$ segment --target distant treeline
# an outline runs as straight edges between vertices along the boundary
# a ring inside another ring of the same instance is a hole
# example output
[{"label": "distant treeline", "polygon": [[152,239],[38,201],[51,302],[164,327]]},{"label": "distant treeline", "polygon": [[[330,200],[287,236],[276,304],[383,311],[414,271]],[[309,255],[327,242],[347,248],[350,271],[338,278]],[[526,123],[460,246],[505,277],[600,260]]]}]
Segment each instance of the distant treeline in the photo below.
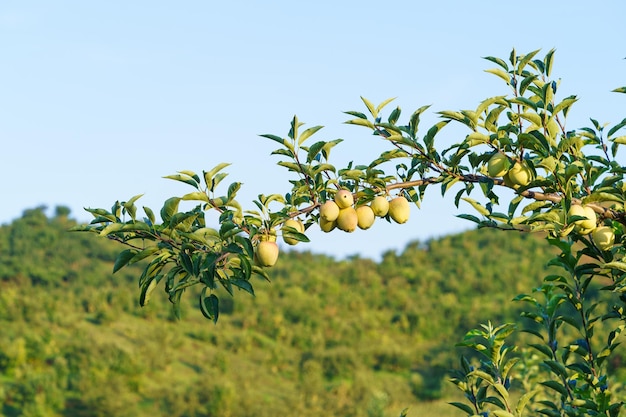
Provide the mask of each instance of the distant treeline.
[{"label": "distant treeline", "polygon": [[272,283],[255,278],[256,298],[242,292],[232,299],[225,291],[219,293],[222,310],[217,326],[200,316],[193,291],[184,298],[182,321],[174,320],[166,295],[160,290],[147,308],[138,307],[138,268],[127,268],[112,276],[112,265],[120,245],[87,234],[67,232],[75,223],[67,209],[59,206],[50,218],[42,207],[25,211],[22,217],[0,228],[0,410],[3,416],[149,417],[164,416],[369,416],[399,415],[403,408],[457,394],[446,380],[449,368],[457,366],[460,350],[454,346],[467,331],[484,322],[520,322],[520,306],[510,300],[518,294],[540,285],[551,250],[543,239],[531,235],[482,229],[409,245],[402,252],[388,251],[379,263],[358,257],[342,260],[306,252],[288,252],[270,272]]}]

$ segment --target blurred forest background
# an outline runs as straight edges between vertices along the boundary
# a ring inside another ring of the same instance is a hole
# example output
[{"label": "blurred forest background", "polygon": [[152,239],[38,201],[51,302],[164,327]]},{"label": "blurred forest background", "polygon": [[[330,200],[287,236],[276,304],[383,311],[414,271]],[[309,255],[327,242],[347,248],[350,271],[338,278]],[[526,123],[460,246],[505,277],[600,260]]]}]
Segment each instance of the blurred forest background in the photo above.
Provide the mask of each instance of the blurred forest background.
[{"label": "blurred forest background", "polygon": [[[182,320],[175,320],[165,294],[158,290],[147,307],[138,307],[138,267],[110,273],[120,245],[85,233],[67,232],[75,223],[66,207],[58,207],[50,217],[44,207],[26,210],[22,217],[0,228],[0,412],[3,416],[150,417],[251,416],[397,416],[408,406],[410,415],[460,415],[447,401],[462,401],[446,375],[449,369],[457,366],[460,349],[454,346],[467,331],[490,319],[495,324],[521,321],[519,314],[523,306],[511,301],[513,297],[540,285],[553,251],[540,236],[482,229],[408,245],[402,252],[387,251],[379,262],[354,256],[344,261],[303,251],[283,252],[276,267],[270,270],[271,283],[255,277],[256,298],[242,292],[232,299],[225,291],[219,295],[222,311],[217,326],[200,315],[193,291],[183,297]],[[619,366],[620,351],[613,371],[625,373]]]}]

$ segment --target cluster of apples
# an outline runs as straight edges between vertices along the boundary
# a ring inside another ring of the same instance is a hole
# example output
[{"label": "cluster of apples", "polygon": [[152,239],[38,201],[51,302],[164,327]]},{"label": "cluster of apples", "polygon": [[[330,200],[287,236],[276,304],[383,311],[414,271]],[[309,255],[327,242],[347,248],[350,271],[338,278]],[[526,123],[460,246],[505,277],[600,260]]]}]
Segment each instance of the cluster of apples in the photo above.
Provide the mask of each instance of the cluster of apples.
[{"label": "cluster of apples", "polygon": [[[577,220],[573,222],[572,228],[582,235],[591,234],[593,241],[600,250],[608,250],[614,245],[615,239],[615,235],[611,227],[603,225],[597,227],[597,216],[593,208],[585,205],[572,204],[568,213],[568,217],[575,216],[587,217],[584,219]],[[512,165],[507,155],[497,152],[487,161],[487,172],[490,177],[502,177],[506,185],[514,187],[528,185],[532,179],[532,171],[524,161],[517,161]]]},{"label": "cluster of apples", "polygon": [[608,250],[614,245],[615,239],[615,235],[613,229],[610,227],[605,225],[597,226],[597,216],[592,207],[584,205],[572,204],[568,212],[568,217],[576,216],[587,217],[573,222],[575,230],[582,235],[591,234],[593,241],[599,249],[603,251]]},{"label": "cluster of apples", "polygon": [[[376,196],[369,205],[360,205],[354,208],[354,196],[350,191],[343,189],[336,192],[333,200],[329,200],[320,206],[319,224],[322,231],[329,232],[336,228],[349,233],[355,231],[357,227],[363,230],[369,229],[377,217],[384,217],[388,215],[394,222],[401,224],[408,222],[410,211],[410,204],[404,196],[398,196],[390,200],[383,196]],[[255,250],[255,263],[260,266],[267,267],[274,266],[277,261],[279,253],[279,248],[276,242],[276,233],[262,234]],[[300,219],[287,219],[281,227],[289,227],[301,233],[305,231],[304,225]],[[283,241],[289,245],[296,245],[299,241],[292,237],[283,235]]]},{"label": "cluster of apples", "polygon": [[533,180],[533,173],[532,171],[525,161],[515,161],[512,166],[508,157],[504,154],[498,152],[489,159],[487,163],[487,171],[490,177],[502,177],[506,185],[513,187],[520,186],[526,186]]},{"label": "cluster of apples", "polygon": [[373,224],[376,217],[384,217],[388,215],[391,219],[400,224],[407,222],[409,218],[410,210],[410,206],[408,200],[402,196],[395,197],[390,202],[385,196],[376,196],[369,205],[360,205],[355,208],[353,194],[347,190],[343,189],[336,192],[333,200],[329,200],[320,206],[320,213],[319,224],[322,231],[329,232],[336,228],[349,233],[355,231],[357,227],[363,230],[369,229]]}]

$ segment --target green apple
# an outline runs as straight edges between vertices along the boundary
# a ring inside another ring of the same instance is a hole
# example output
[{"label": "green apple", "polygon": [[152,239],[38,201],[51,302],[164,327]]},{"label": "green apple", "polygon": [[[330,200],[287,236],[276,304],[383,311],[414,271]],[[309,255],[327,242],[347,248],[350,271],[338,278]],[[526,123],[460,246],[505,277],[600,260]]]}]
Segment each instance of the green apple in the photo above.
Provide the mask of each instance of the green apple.
[{"label": "green apple", "polygon": [[407,222],[409,218],[410,212],[410,206],[408,201],[404,196],[399,196],[389,201],[389,216],[397,223],[402,224]]},{"label": "green apple", "polygon": [[608,226],[600,226],[595,229],[592,233],[592,237],[596,245],[600,250],[605,251],[609,249],[614,245],[615,239],[615,235],[612,228]]},{"label": "green apple", "polygon": [[510,166],[510,163],[507,156],[501,153],[496,153],[488,160],[487,165],[487,171],[490,177],[502,177],[507,173]]},{"label": "green apple", "polygon": [[595,211],[591,207],[577,204],[572,204],[568,212],[568,217],[577,216],[586,217],[586,219],[576,220],[574,223],[578,232],[582,234],[589,234],[595,229],[597,221],[597,217]]},{"label": "green apple", "polygon": [[[303,234],[305,230],[304,225],[300,220],[293,219],[289,219],[283,223],[283,227],[290,227]],[[284,242],[290,245],[295,245],[300,242],[300,241],[292,237],[285,237],[283,234],[283,238]]]},{"label": "green apple", "polygon": [[277,261],[279,253],[279,248],[275,241],[265,240],[259,242],[256,248],[255,255],[255,259],[260,266],[266,267],[270,267],[275,265]]},{"label": "green apple", "polygon": [[512,184],[517,185],[522,187],[527,185],[531,182],[533,173],[529,166],[528,166],[526,162],[516,162],[507,173],[508,178]]}]

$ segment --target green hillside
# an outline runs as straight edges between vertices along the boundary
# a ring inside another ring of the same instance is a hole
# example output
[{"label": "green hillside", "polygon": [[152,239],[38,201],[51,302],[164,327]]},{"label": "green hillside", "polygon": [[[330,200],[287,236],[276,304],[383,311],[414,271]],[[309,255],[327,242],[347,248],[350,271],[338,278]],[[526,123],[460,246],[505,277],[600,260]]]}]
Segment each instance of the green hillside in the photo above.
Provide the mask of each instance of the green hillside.
[{"label": "green hillside", "polygon": [[242,292],[232,299],[225,292],[221,297],[221,315],[217,326],[202,317],[195,305],[197,299],[192,293],[185,297],[182,321],[174,320],[166,295],[159,293],[145,309],[138,306],[138,268],[127,268],[112,276],[112,265],[119,246],[89,234],[66,232],[75,224],[64,207],[49,219],[42,208],[27,210],[22,218],[0,228],[0,409],[3,416],[367,416],[398,416],[403,408],[410,407],[409,416],[423,415],[425,409],[437,415],[459,415],[439,398],[454,398],[455,388],[447,381],[446,370],[457,365],[459,350],[453,347],[468,330],[488,320],[498,323],[518,320],[518,306],[510,301],[516,295],[540,284],[551,250],[543,240],[531,235],[482,229],[426,242],[415,242],[401,252],[387,252],[380,263],[356,257],[344,261],[305,252],[289,252],[271,271],[272,282],[255,281],[256,298]]}]

